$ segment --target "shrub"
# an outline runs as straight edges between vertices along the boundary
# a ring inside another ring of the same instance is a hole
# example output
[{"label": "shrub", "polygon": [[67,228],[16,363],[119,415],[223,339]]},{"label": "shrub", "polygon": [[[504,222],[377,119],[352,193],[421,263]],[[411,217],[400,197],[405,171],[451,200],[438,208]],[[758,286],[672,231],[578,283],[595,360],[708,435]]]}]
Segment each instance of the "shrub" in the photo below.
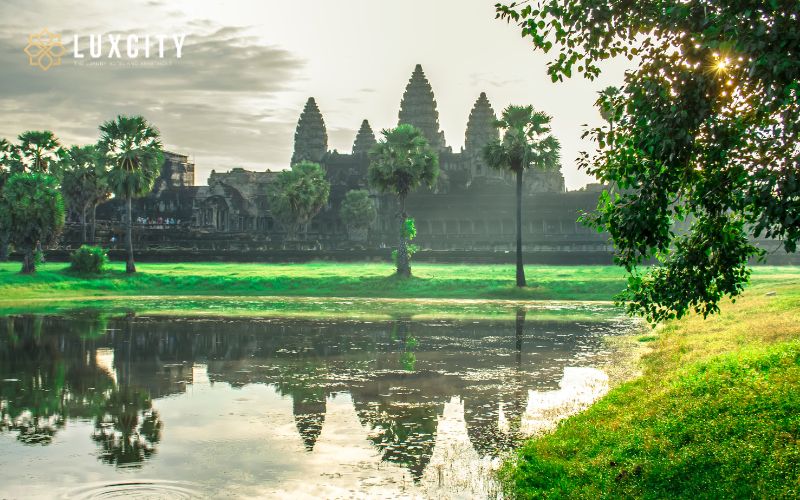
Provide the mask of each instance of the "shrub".
[{"label": "shrub", "polygon": [[106,250],[100,247],[83,245],[71,254],[70,259],[71,263],[70,270],[83,274],[100,274],[105,271],[105,267],[109,261]]}]

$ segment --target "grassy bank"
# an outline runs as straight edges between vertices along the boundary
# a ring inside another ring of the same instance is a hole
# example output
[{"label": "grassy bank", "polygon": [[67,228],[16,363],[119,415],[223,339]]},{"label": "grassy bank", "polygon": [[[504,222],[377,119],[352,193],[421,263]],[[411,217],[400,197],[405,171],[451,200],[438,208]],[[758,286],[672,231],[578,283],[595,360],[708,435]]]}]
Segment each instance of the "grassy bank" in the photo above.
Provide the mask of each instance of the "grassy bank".
[{"label": "grassy bank", "polygon": [[[109,272],[100,277],[86,278],[67,273],[67,264],[51,263],[40,266],[35,275],[20,275],[18,263],[0,263],[0,303],[26,303],[32,300],[56,299],[60,300],[144,296],[245,296],[403,298],[608,301],[625,286],[624,272],[616,266],[526,266],[529,288],[519,289],[514,286],[514,267],[509,265],[416,264],[413,268],[414,277],[406,280],[394,278],[392,265],[382,263],[336,263],[324,262],[293,264],[190,263],[138,264],[138,273],[129,276],[124,273],[124,263],[113,263]],[[757,281],[770,285],[800,281],[800,267],[759,267],[753,272]]]},{"label": "grassy bank", "polygon": [[566,420],[554,433],[528,442],[501,472],[509,496],[527,498],[627,498],[800,498],[800,282],[795,274],[782,277],[775,270],[763,269],[756,273],[754,284],[740,301],[724,306],[722,315],[704,321],[696,316],[673,322],[639,338],[653,345],[653,351],[642,359],[644,375],[615,389],[587,411]]},{"label": "grassy bank", "polygon": [[607,301],[624,286],[624,275],[620,269],[612,266],[561,267],[551,266],[527,266],[530,288],[520,290],[514,287],[514,266],[492,265],[418,264],[413,267],[414,277],[407,280],[395,279],[391,265],[383,263],[324,263],[287,264],[194,263],[178,264],[137,264],[139,272],[132,276],[124,275],[124,264],[115,264],[107,275],[97,278],[85,279],[65,272],[66,264],[55,263],[42,265],[34,276],[19,275],[19,263],[0,263],[0,302],[24,302],[34,299],[70,299],[118,296],[223,295],[230,296],[344,297],[395,298],[555,300]]}]

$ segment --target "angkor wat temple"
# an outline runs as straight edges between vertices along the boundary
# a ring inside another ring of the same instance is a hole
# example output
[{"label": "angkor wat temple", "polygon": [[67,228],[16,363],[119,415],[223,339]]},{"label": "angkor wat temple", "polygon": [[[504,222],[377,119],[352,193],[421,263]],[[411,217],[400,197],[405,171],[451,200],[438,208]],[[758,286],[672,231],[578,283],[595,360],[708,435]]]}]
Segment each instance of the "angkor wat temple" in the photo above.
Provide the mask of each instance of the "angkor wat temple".
[{"label": "angkor wat temple", "polygon": [[[430,143],[439,153],[441,174],[434,189],[421,189],[409,197],[407,204],[409,214],[416,218],[418,233],[416,243],[427,249],[502,250],[511,248],[514,229],[514,191],[509,177],[486,166],[481,157],[482,146],[499,134],[493,123],[497,115],[485,93],[480,94],[474,104],[467,124],[464,147],[457,152],[447,145],[444,132],[440,129],[437,105],[432,88],[421,67],[417,64],[401,99],[398,123],[409,123],[421,129]],[[266,198],[266,189],[279,172],[236,169],[224,173],[212,171],[206,186],[194,186],[194,165],[184,156],[168,153],[162,174],[151,195],[136,202],[134,218],[181,220],[165,237],[156,228],[142,227],[137,228],[137,243],[144,246],[154,242],[203,249],[215,240],[241,248],[266,248],[282,242],[285,233],[280,223],[272,217]],[[314,97],[308,99],[297,125],[291,162],[309,160],[322,164],[331,184],[330,204],[311,222],[306,239],[318,248],[345,248],[352,243],[338,214],[341,201],[350,189],[367,189],[368,150],[376,143],[375,133],[366,118],[361,124],[349,154],[329,150],[325,122]],[[597,190],[566,191],[561,171],[545,172],[530,171],[525,174],[524,223],[524,242],[528,251],[551,250],[609,251],[607,236],[595,232],[576,222],[580,211],[595,208]],[[373,192],[379,216],[368,237],[372,246],[391,245],[396,240],[397,204],[393,197]],[[119,219],[122,211],[112,201],[102,210],[108,219]]]}]

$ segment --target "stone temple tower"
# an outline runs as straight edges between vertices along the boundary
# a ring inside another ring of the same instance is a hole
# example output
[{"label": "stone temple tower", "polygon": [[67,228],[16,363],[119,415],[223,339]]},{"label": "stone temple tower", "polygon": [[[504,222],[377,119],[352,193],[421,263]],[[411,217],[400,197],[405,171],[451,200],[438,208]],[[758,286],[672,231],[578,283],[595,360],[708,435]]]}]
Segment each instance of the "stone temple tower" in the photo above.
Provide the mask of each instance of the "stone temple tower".
[{"label": "stone temple tower", "polygon": [[472,177],[503,175],[490,169],[485,163],[482,156],[482,149],[488,143],[499,138],[499,131],[494,125],[496,115],[485,93],[482,92],[471,110],[466,129],[464,153],[469,157],[471,165],[471,173]]},{"label": "stone temple tower", "polygon": [[365,119],[362,123],[353,145],[352,152],[353,155],[360,155],[367,154],[369,151],[377,142],[373,131],[368,121]]},{"label": "stone temple tower", "polygon": [[294,139],[294,152],[291,161],[292,165],[305,160],[319,163],[327,152],[328,142],[326,129],[322,115],[313,97],[310,97],[307,102],[300,116],[297,126]]},{"label": "stone temple tower", "polygon": [[437,106],[431,86],[424,73],[422,67],[418,63],[405,90],[401,103],[399,115],[399,124],[410,124],[422,130],[425,136],[433,148],[437,150],[444,150],[446,146],[444,135],[440,128]]}]

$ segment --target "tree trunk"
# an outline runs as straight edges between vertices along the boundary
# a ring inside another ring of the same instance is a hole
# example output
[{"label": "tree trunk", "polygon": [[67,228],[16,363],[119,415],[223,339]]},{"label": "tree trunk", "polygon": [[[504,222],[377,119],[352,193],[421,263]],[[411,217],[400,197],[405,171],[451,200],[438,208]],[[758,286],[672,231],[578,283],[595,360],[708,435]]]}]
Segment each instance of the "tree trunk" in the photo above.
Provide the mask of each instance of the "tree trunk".
[{"label": "tree trunk", "polygon": [[521,221],[522,217],[522,178],[523,172],[520,168],[516,173],[516,287],[526,287],[526,282],[523,264],[522,247],[522,225]]},{"label": "tree trunk", "polygon": [[97,204],[93,202],[92,207],[92,214],[91,223],[90,240],[91,244],[95,244],[96,238],[96,212]]},{"label": "tree trunk", "polygon": [[397,274],[402,277],[411,277],[411,272],[410,261],[408,253],[408,244],[405,232],[405,221],[407,218],[405,207],[405,197],[400,197],[401,210],[400,217],[400,237],[399,246],[397,254]]},{"label": "tree trunk", "polygon": [[0,233],[0,262],[7,261],[8,259],[8,255],[9,237],[8,233]]},{"label": "tree trunk", "polygon": [[35,254],[35,245],[28,248],[25,253],[21,272],[24,274],[30,274],[34,273],[36,269]]},{"label": "tree trunk", "polygon": [[127,214],[126,227],[126,243],[128,256],[126,266],[126,273],[135,273],[136,269],[134,261],[132,234],[132,199],[129,195],[126,200],[126,210]]},{"label": "tree trunk", "polygon": [[81,243],[84,244],[87,242],[87,227],[86,216],[87,208],[84,204],[81,214],[82,236]]}]

